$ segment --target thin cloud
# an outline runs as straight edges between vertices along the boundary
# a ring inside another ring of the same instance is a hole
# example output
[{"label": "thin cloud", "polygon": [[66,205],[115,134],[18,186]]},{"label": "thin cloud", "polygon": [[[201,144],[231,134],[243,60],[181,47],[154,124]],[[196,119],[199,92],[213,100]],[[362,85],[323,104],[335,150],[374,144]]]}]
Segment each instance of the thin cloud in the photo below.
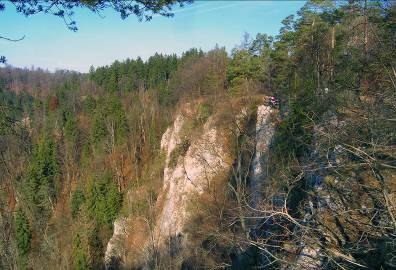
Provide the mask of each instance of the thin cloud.
[{"label": "thin cloud", "polygon": [[209,13],[213,11],[221,10],[222,9],[226,9],[234,7],[239,6],[246,4],[247,3],[239,2],[238,3],[222,6],[215,7],[206,9],[204,9],[196,13],[197,14]]},{"label": "thin cloud", "polygon": [[[212,6],[204,8],[211,2],[205,2],[207,3],[197,6],[199,5],[189,8],[181,8],[174,11],[172,12],[175,14],[185,13],[189,13],[192,11],[198,10],[193,14],[201,14],[208,13],[219,10],[231,8],[235,7],[240,6],[246,5],[246,2],[241,2],[233,3],[228,5],[224,5],[213,7]],[[189,14],[184,14],[180,15],[177,15],[177,17],[180,17],[188,15]],[[158,14],[154,16],[152,17],[159,17],[162,15],[158,15]]]},{"label": "thin cloud", "polygon": [[[173,14],[177,14],[182,13],[193,11],[199,9],[200,9],[204,6],[208,4],[206,3],[204,4],[191,6],[187,6],[182,8],[178,8],[178,9],[172,11]],[[158,17],[162,17],[162,15],[158,14],[156,14],[152,17],[154,18]]]}]

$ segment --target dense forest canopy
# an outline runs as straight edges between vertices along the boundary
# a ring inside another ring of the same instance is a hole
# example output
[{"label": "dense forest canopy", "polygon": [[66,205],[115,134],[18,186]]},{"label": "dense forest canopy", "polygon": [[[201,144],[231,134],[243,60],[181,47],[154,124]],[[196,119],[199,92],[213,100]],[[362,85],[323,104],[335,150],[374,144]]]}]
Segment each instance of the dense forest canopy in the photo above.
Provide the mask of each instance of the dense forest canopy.
[{"label": "dense forest canopy", "polygon": [[[130,214],[145,221],[149,226],[154,222],[152,206],[161,191],[163,156],[160,150],[161,136],[172,121],[178,107],[195,99],[204,100],[194,125],[199,126],[215,108],[222,107],[226,116],[228,101],[262,95],[275,96],[280,102],[274,143],[271,149],[269,177],[273,183],[271,193],[261,204],[271,206],[260,212],[241,206],[237,195],[226,195],[226,206],[215,200],[196,203],[198,213],[204,217],[191,223],[190,253],[183,253],[183,269],[230,269],[243,260],[235,258],[239,254],[254,254],[252,259],[239,269],[295,269],[290,258],[296,254],[290,247],[297,247],[307,238],[322,237],[323,269],[396,269],[395,175],[396,161],[395,149],[396,89],[396,6],[393,1],[355,1],[341,2],[311,0],[297,14],[286,17],[277,36],[262,34],[252,37],[245,35],[242,42],[229,55],[224,48],[218,46],[207,52],[194,48],[179,56],[156,54],[144,61],[140,58],[117,61],[108,66],[91,68],[88,75],[65,70],[52,73],[37,69],[0,68],[0,269],[103,269],[106,244],[111,236],[115,218]],[[145,13],[169,15],[171,5],[182,1],[42,1],[17,1],[10,1],[25,15],[41,12],[51,12],[60,17],[70,16],[73,8],[82,6],[98,11],[110,5],[124,17],[132,13],[149,19]],[[318,172],[340,184],[332,194],[345,204],[345,213],[329,213],[326,221],[314,215],[308,219],[303,215],[311,206],[307,202],[316,195],[313,172]],[[149,250],[147,257],[152,259],[142,265],[132,265],[129,269],[168,269],[173,256],[160,255],[158,250]],[[249,235],[243,216],[247,219],[271,219],[274,230],[267,234]],[[327,235],[338,228],[342,234],[334,245],[327,245]],[[278,198],[284,199],[286,212],[275,212]],[[360,197],[374,203],[360,210]],[[329,161],[335,153],[341,157],[336,166]],[[74,29],[75,23],[68,20],[68,26]],[[235,215],[236,209],[244,210],[243,214]],[[230,180],[227,185],[234,188],[235,183]]]}]

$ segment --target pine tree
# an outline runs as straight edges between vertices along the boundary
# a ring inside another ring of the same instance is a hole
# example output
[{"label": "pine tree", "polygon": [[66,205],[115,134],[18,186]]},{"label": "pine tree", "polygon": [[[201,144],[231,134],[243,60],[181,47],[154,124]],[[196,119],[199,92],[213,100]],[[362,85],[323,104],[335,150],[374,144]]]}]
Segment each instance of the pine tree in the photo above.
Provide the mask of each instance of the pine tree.
[{"label": "pine tree", "polygon": [[15,214],[15,234],[17,246],[18,251],[19,261],[21,268],[25,268],[27,264],[27,258],[29,254],[31,247],[32,234],[29,223],[24,213],[21,209],[18,209]]},{"label": "pine tree", "polygon": [[27,174],[27,190],[31,203],[40,210],[42,211],[44,217],[50,213],[48,213],[53,207],[56,199],[55,178],[58,175],[59,171],[57,152],[55,143],[50,135],[44,135],[41,139],[34,152]]},{"label": "pine tree", "polygon": [[88,211],[91,217],[95,219],[97,223],[112,228],[112,224],[116,217],[120,209],[122,201],[122,195],[118,190],[116,185],[112,178],[108,173],[100,177],[95,177],[91,180],[87,196],[86,203]]}]

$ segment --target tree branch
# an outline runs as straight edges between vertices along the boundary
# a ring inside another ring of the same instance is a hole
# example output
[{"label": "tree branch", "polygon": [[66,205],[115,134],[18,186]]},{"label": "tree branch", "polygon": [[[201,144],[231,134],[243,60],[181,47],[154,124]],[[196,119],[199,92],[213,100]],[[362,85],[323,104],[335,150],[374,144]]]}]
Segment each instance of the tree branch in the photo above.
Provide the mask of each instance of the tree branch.
[{"label": "tree branch", "polygon": [[25,36],[24,34],[21,38],[15,39],[7,38],[9,37],[0,36],[0,40],[1,39],[13,42],[18,42],[24,39],[25,37]]}]

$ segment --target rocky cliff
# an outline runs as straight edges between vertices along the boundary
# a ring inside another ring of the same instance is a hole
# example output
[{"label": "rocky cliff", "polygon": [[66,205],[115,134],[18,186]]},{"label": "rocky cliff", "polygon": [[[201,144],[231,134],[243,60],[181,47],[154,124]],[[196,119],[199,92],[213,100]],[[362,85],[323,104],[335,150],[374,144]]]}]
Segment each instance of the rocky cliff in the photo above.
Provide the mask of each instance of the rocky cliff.
[{"label": "rocky cliff", "polygon": [[[191,199],[205,192],[219,176],[226,175],[233,165],[234,157],[229,143],[240,127],[246,125],[247,118],[246,107],[240,106],[232,112],[225,112],[229,116],[227,121],[224,120],[224,112],[214,112],[198,124],[196,122],[200,107],[199,102],[185,105],[177,114],[173,123],[163,134],[161,142],[161,149],[165,157],[165,165],[163,175],[163,186],[156,203],[157,215],[154,231],[155,244],[159,247],[165,244],[168,239],[176,239],[179,245],[183,245],[184,227],[190,216],[189,207]],[[274,133],[274,124],[271,117],[275,111],[270,107],[262,104],[256,108],[255,141],[255,152],[251,168],[252,172],[251,189],[258,191],[261,187],[261,182],[265,180],[266,172],[266,161],[268,149]],[[108,265],[112,261],[120,261],[128,250],[125,241],[128,231],[126,224],[128,219],[120,218],[114,222],[114,234],[107,247],[105,258]],[[265,97],[260,97],[261,102],[265,102]],[[260,196],[258,192],[254,196]]]},{"label": "rocky cliff", "polygon": [[[156,269],[159,262],[167,269],[202,269],[208,266],[224,269],[254,269],[258,266],[269,264],[281,269],[323,269],[331,265],[361,267],[368,265],[374,269],[392,264],[393,258],[385,254],[392,254],[396,242],[390,233],[394,228],[394,206],[391,202],[396,195],[395,174],[392,167],[383,168],[380,174],[368,159],[363,163],[359,161],[364,150],[337,141],[330,143],[327,135],[335,131],[342,133],[354,120],[349,117],[337,117],[332,113],[325,114],[320,124],[316,124],[304,153],[291,158],[288,163],[279,165],[275,162],[286,160],[276,155],[284,155],[285,149],[279,153],[279,138],[290,139],[281,136],[288,121],[293,124],[288,128],[294,128],[293,116],[278,125],[277,110],[266,105],[264,96],[253,100],[235,101],[208,109],[208,105],[202,100],[184,104],[176,114],[173,122],[165,131],[161,140],[161,184],[150,207],[150,216],[143,217],[130,213],[127,218],[119,218],[114,224],[114,233],[108,244],[105,257],[108,267],[119,264],[141,266],[145,269]],[[136,200],[137,193],[127,195],[130,200]],[[223,192],[220,197],[212,192]],[[138,258],[138,264],[129,263]]]},{"label": "rocky cliff", "polygon": [[[209,118],[202,128],[201,134],[190,142],[183,136],[183,127],[188,120],[189,115],[178,115],[173,125],[165,133],[161,141],[161,148],[166,154],[166,162],[164,172],[163,194],[161,194],[163,207],[157,223],[156,232],[160,242],[166,238],[172,236],[177,236],[181,234],[188,214],[187,208],[189,200],[195,194],[201,194],[211,183],[216,175],[223,173],[231,164],[226,160],[230,155],[229,150],[225,146],[225,134],[214,126],[211,118]],[[180,151],[177,150],[181,148],[185,148]]]}]

